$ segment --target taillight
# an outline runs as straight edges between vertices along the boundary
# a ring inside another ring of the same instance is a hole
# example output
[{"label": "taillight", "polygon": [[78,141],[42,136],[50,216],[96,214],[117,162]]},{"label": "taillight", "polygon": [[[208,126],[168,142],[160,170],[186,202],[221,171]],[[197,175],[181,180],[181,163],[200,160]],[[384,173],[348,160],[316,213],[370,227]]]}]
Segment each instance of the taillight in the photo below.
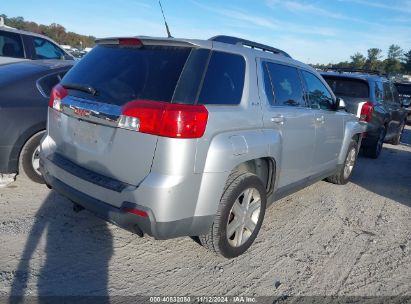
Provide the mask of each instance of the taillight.
[{"label": "taillight", "polygon": [[166,137],[179,138],[198,138],[203,136],[206,128],[208,117],[208,111],[204,105],[196,105],[174,104],[163,102],[157,102],[145,100],[138,100],[127,103],[123,108],[122,113],[117,127],[133,130],[144,133]]},{"label": "taillight", "polygon": [[372,117],[372,114],[374,110],[374,105],[370,102],[366,102],[362,104],[362,106],[360,114],[360,121],[370,122]]},{"label": "taillight", "polygon": [[52,90],[50,96],[49,103],[49,107],[54,109],[60,112],[62,111],[61,103],[62,99],[68,95],[68,91],[60,84],[57,84]]},{"label": "taillight", "polygon": [[148,216],[147,212],[140,210],[126,207],[121,209],[124,210],[122,211],[129,213],[130,213],[143,217],[148,217]]}]

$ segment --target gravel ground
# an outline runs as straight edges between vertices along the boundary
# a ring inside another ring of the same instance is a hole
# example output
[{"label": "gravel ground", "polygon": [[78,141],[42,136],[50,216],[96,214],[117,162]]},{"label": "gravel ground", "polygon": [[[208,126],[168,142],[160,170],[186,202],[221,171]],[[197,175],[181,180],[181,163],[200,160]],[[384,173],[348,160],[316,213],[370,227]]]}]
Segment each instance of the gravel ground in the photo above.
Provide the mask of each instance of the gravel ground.
[{"label": "gravel ground", "polygon": [[381,156],[377,161],[360,157],[350,183],[344,186],[320,182],[279,201],[268,209],[259,236],[249,251],[235,259],[229,260],[215,256],[187,237],[164,241],[156,241],[148,237],[141,238],[96,218],[88,212],[74,213],[70,202],[44,186],[34,184],[22,178],[0,191],[0,295],[177,295],[277,296],[282,295],[319,295],[386,296],[411,295],[411,127],[406,128],[400,146],[385,145]]}]

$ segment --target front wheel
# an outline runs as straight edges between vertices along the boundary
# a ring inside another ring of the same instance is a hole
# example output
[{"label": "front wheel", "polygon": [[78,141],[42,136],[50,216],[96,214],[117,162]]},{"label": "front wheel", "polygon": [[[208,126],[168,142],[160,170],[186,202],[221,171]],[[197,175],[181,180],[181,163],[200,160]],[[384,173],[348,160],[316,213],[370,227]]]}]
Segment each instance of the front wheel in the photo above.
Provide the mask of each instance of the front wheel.
[{"label": "front wheel", "polygon": [[353,140],[351,142],[347,152],[345,160],[343,165],[338,171],[336,174],[331,176],[326,179],[329,182],[336,184],[342,185],[348,183],[348,181],[352,174],[357,157],[358,146],[357,142]]},{"label": "front wheel", "polygon": [[254,241],[260,229],[265,214],[266,204],[266,190],[260,179],[255,174],[234,172],[230,176],[227,181],[224,193],[220,201],[219,207],[213,223],[208,233],[199,237],[201,244],[208,249],[227,258],[233,258],[238,256],[245,252],[251,245]]}]

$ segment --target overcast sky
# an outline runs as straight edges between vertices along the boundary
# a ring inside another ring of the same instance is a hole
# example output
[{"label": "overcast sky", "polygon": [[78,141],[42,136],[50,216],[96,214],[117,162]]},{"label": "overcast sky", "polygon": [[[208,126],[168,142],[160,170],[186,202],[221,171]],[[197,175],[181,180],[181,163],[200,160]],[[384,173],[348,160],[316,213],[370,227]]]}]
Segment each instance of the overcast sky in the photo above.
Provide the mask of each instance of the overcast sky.
[{"label": "overcast sky", "polygon": [[[282,0],[227,0],[223,1],[179,0],[161,0],[172,35],[177,37],[207,39],[218,34],[233,35],[268,44],[285,50],[295,58],[307,63],[335,63],[340,61],[349,60],[350,55],[358,51],[366,55],[366,49],[373,47],[381,48],[385,54],[390,44],[397,44],[407,51],[411,50],[411,0],[395,0],[391,1],[377,0],[318,0],[314,1]],[[78,0],[65,1],[45,0],[13,0],[1,2],[0,12],[10,17],[21,16],[28,20],[43,24],[58,23],[64,26],[67,30],[98,37],[140,35],[165,36],[165,30],[157,0],[119,0],[115,1],[97,0],[82,1]]]}]

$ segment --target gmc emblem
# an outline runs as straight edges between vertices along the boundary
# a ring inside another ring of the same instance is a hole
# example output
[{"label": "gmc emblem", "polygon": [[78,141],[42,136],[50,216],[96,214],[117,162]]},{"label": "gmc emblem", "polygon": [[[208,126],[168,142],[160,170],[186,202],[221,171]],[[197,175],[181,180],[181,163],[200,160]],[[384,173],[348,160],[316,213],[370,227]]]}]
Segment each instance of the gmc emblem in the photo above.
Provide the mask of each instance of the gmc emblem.
[{"label": "gmc emblem", "polygon": [[73,112],[77,115],[82,117],[89,116],[91,112],[90,110],[79,108],[73,108]]}]

